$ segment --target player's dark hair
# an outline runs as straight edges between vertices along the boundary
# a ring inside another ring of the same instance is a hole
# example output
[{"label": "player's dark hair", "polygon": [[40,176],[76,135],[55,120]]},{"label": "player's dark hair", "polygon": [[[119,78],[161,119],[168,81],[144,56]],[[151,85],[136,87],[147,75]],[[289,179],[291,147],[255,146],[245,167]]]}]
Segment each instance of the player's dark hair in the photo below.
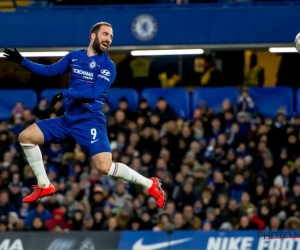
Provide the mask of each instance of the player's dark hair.
[{"label": "player's dark hair", "polygon": [[124,97],[123,97],[118,101],[120,102],[124,102],[128,103],[127,99]]},{"label": "player's dark hair", "polygon": [[112,27],[112,25],[110,23],[106,22],[99,22],[95,24],[94,24],[91,29],[90,34],[91,35],[92,33],[96,33],[96,35],[101,27],[102,26],[107,26]]}]

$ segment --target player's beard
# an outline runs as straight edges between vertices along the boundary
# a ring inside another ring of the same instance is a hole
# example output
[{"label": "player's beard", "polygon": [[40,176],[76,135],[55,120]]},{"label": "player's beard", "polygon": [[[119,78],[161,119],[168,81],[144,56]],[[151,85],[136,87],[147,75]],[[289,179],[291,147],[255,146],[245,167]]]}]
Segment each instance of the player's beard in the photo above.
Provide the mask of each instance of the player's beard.
[{"label": "player's beard", "polygon": [[97,52],[95,53],[101,54],[107,50],[109,46],[106,46],[108,47],[104,50],[101,50],[101,46],[100,48],[101,43],[98,37],[96,35],[96,37],[92,45],[93,49]]}]

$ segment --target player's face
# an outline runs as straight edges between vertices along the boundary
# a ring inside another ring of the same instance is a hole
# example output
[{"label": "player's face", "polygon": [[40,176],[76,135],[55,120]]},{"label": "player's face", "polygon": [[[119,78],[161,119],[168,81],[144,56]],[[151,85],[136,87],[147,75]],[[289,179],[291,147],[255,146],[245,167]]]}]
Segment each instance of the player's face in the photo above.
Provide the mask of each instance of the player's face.
[{"label": "player's face", "polygon": [[93,34],[92,38],[92,40],[94,36],[93,47],[93,48],[96,52],[100,54],[100,53],[104,52],[108,49],[112,42],[113,36],[113,31],[111,27],[103,25],[99,30],[98,34]]}]

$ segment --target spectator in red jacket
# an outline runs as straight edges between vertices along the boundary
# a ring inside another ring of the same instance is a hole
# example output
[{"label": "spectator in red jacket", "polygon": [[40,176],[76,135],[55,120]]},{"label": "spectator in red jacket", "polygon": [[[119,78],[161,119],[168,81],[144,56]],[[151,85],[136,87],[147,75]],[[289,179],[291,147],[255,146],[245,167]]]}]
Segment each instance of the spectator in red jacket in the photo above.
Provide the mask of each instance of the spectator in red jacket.
[{"label": "spectator in red jacket", "polygon": [[63,230],[68,230],[70,229],[70,225],[64,221],[65,214],[63,210],[61,209],[54,209],[53,214],[53,219],[47,221],[46,224],[46,225],[49,230],[49,231],[53,231],[55,227],[55,226],[59,225]]},{"label": "spectator in red jacket", "polygon": [[266,225],[265,222],[256,215],[256,211],[251,208],[250,207],[247,211],[247,215],[250,222],[251,223],[256,224],[259,230],[264,230]]}]

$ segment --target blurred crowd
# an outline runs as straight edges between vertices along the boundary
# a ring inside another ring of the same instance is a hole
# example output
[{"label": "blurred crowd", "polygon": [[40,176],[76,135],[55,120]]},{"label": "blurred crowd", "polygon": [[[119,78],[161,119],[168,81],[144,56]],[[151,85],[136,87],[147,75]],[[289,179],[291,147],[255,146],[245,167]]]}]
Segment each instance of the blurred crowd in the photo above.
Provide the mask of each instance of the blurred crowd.
[{"label": "blurred crowd", "polygon": [[22,198],[30,193],[30,187],[36,184],[36,180],[17,141],[18,135],[21,131],[39,119],[52,118],[63,114],[63,107],[59,102],[53,110],[49,108],[46,100],[40,100],[39,105],[32,111],[24,107],[22,103],[17,103],[12,111],[10,120],[0,122],[0,231],[18,231],[31,230],[35,231],[100,230],[114,231],[121,230],[182,230],[187,229],[208,231],[212,230],[291,229],[300,229],[300,163],[299,140],[300,118],[287,118],[283,109],[279,109],[276,118],[265,118],[255,112],[255,105],[247,89],[243,89],[235,104],[224,99],[220,113],[214,113],[204,103],[200,103],[191,120],[182,120],[163,98],[158,99],[155,111],[149,107],[146,100],[141,99],[137,110],[129,110],[126,98],[120,99],[118,110],[111,110],[107,104],[102,108],[107,119],[108,135],[111,142],[113,161],[122,162],[147,177],[156,176],[161,179],[168,198],[165,208],[159,210],[154,199],[147,196],[147,191],[142,187],[103,175],[96,169],[87,152],[82,151],[75,141],[69,140],[61,145],[45,145],[41,147],[48,176],[57,189],[57,194],[33,204],[22,203]]}]

